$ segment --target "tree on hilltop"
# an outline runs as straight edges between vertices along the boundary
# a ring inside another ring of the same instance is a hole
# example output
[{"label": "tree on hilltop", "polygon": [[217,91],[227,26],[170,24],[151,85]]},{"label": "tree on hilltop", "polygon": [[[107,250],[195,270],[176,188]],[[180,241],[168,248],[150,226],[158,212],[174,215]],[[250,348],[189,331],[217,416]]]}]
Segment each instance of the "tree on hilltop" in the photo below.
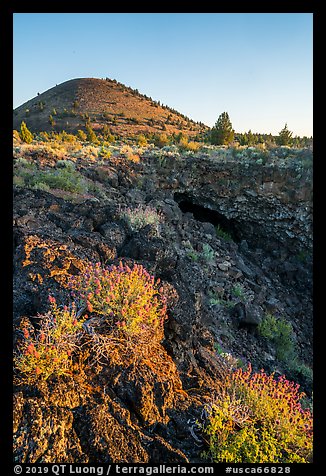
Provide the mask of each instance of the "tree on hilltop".
[{"label": "tree on hilltop", "polygon": [[215,125],[211,130],[210,135],[210,140],[212,144],[217,145],[226,145],[233,141],[234,137],[234,131],[229,116],[227,112],[223,112],[219,117]]},{"label": "tree on hilltop", "polygon": [[29,130],[26,124],[23,120],[20,127],[20,137],[24,143],[30,144],[33,140],[33,135]]},{"label": "tree on hilltop", "polygon": [[279,133],[277,140],[278,145],[290,145],[292,141],[292,132],[288,131],[287,122],[284,127]]}]

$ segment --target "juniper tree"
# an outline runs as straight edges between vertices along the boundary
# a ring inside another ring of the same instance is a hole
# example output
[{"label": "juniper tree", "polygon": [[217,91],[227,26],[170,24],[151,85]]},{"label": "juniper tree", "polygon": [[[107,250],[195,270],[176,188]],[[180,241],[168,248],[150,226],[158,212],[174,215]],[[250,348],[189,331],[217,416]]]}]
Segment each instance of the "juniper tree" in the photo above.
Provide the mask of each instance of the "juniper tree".
[{"label": "juniper tree", "polygon": [[20,127],[20,138],[21,138],[23,142],[30,144],[33,140],[33,136],[32,134],[27,127],[26,123],[23,120]]},{"label": "juniper tree", "polygon": [[219,145],[226,145],[233,141],[234,137],[234,131],[229,116],[227,112],[223,112],[219,117],[215,125],[211,130],[210,135],[210,140],[212,144]]},{"label": "juniper tree", "polygon": [[281,130],[277,139],[278,145],[290,145],[292,141],[292,132],[288,131],[287,122],[282,130]]},{"label": "juniper tree", "polygon": [[104,125],[101,132],[104,140],[108,140],[108,137],[112,135],[110,130],[107,124],[104,124]]},{"label": "juniper tree", "polygon": [[90,125],[88,125],[87,127],[86,125],[86,130],[87,138],[88,142],[93,143],[98,143],[98,140],[96,135],[94,131]]},{"label": "juniper tree", "polygon": [[52,115],[49,115],[49,116],[48,120],[49,118],[49,123],[50,123],[52,127],[54,127],[56,123],[55,122],[55,121]]},{"label": "juniper tree", "polygon": [[87,136],[85,132],[82,130],[78,130],[77,133],[77,138],[81,141],[83,142],[87,140]]}]

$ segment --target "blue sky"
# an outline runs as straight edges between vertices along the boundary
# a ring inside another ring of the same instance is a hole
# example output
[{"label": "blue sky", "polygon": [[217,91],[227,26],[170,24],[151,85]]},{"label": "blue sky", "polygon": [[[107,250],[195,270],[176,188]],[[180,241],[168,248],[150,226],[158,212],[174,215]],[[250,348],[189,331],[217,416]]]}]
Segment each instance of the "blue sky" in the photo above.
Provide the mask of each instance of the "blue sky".
[{"label": "blue sky", "polygon": [[211,127],[222,112],[228,111],[234,129],[238,132],[248,131],[277,134],[286,122],[293,135],[313,135],[312,103],[313,99],[313,13],[303,13],[101,13],[15,13],[14,18],[13,58],[14,88],[13,108],[18,106],[31,98],[64,81],[80,77],[110,78],[115,79],[185,114],[196,121],[201,121]]}]

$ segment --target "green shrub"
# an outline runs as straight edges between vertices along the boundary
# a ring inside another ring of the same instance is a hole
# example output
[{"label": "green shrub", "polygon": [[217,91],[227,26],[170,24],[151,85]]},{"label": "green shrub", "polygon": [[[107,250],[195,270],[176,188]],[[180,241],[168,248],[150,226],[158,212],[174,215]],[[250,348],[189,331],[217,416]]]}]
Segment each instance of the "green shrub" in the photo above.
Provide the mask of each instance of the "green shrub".
[{"label": "green shrub", "polygon": [[160,134],[156,134],[153,139],[154,139],[154,143],[156,146],[161,148],[169,144],[170,143],[170,139],[168,137],[166,133],[162,133]]},{"label": "green shrub", "polygon": [[110,133],[108,134],[107,135],[105,139],[106,142],[110,143],[114,143],[116,139],[116,136]]},{"label": "green shrub", "polygon": [[76,167],[75,163],[73,161],[64,159],[65,160],[58,160],[56,164],[57,167],[60,168],[64,168],[69,171],[71,172],[75,171]]},{"label": "green shrub", "polygon": [[134,153],[134,152],[133,148],[130,145],[124,144],[120,147],[120,155],[126,158]]},{"label": "green shrub", "polygon": [[39,189],[48,191],[51,189],[59,189],[74,193],[83,193],[87,192],[88,188],[87,182],[84,178],[78,171],[74,170],[74,163],[70,161],[58,161],[59,169],[38,170],[35,164],[23,158],[15,160],[14,164],[15,170],[15,183],[20,186],[24,186],[35,189]]},{"label": "green shrub", "polygon": [[157,228],[163,219],[163,216],[155,209],[150,206],[144,206],[140,205],[135,208],[127,208],[121,212],[120,216],[126,221],[132,231],[137,231],[149,224],[153,225]]},{"label": "green shrub", "polygon": [[302,380],[303,379],[308,386],[311,387],[313,383],[313,370],[308,366],[296,358],[293,358],[288,364],[289,370],[291,371],[291,375],[292,375],[298,380]]},{"label": "green shrub", "polygon": [[87,140],[87,136],[85,132],[81,130],[78,130],[77,133],[77,137],[80,141],[85,142]]},{"label": "green shrub", "polygon": [[226,308],[230,308],[234,307],[235,303],[219,297],[212,294],[209,299],[209,303],[211,306],[220,305]]},{"label": "green shrub", "polygon": [[210,262],[214,261],[215,257],[215,252],[213,248],[207,243],[204,243],[203,245],[203,249],[201,255],[204,259],[206,261]]},{"label": "green shrub", "polygon": [[215,228],[216,234],[218,237],[223,239],[224,240],[229,242],[233,240],[232,239],[231,235],[222,229],[220,225],[217,225]]},{"label": "green shrub", "polygon": [[14,175],[13,178],[13,185],[20,187],[24,187],[25,185],[25,181],[23,177],[18,175]]},{"label": "green shrub", "polygon": [[295,357],[294,338],[292,326],[285,319],[281,318],[277,318],[271,314],[267,314],[262,320],[259,325],[258,328],[260,335],[271,341],[275,346],[276,353],[276,357],[280,360],[286,362]]},{"label": "green shrub", "polygon": [[13,184],[17,186],[24,187],[29,187],[31,184],[31,182],[35,176],[36,170],[36,164],[22,157],[14,160],[14,171]]},{"label": "green shrub", "polygon": [[87,182],[79,172],[70,169],[64,168],[62,169],[41,171],[32,178],[32,186],[40,182],[41,182],[47,185],[52,189],[59,189],[64,190],[69,192],[80,193],[85,193],[87,190]]},{"label": "green shrub", "polygon": [[52,115],[49,115],[48,119],[51,126],[54,127],[55,125],[56,124],[54,119]]},{"label": "green shrub", "polygon": [[187,145],[186,150],[192,151],[194,152],[198,151],[201,147],[201,144],[195,141],[189,141]]},{"label": "green shrub", "polygon": [[36,190],[40,190],[48,192],[50,191],[50,187],[46,184],[42,182],[41,182],[34,184],[32,188]]},{"label": "green shrub", "polygon": [[139,134],[137,138],[137,142],[138,146],[143,147],[147,145],[148,143],[148,142],[144,134]]},{"label": "green shrub", "polygon": [[33,139],[33,135],[29,130],[26,124],[23,120],[20,127],[20,137],[22,141],[28,144],[32,143]]},{"label": "green shrub", "polygon": [[113,134],[111,132],[107,124],[105,124],[102,129],[101,133],[104,141],[110,143],[114,142],[115,138]]},{"label": "green shrub", "polygon": [[19,157],[21,158],[16,159],[14,163],[14,166],[20,168],[28,169],[31,170],[35,170],[36,166],[37,165],[33,162],[23,157]]},{"label": "green shrub", "polygon": [[109,159],[111,157],[112,153],[112,152],[103,146],[99,149],[98,156],[104,159]]},{"label": "green shrub", "polygon": [[69,134],[65,131],[61,131],[63,132],[56,134],[55,140],[61,140],[59,141],[64,142],[75,143],[77,139],[75,135],[71,134]]},{"label": "green shrub", "polygon": [[90,125],[87,125],[86,127],[87,141],[91,143],[98,144],[98,140],[96,135],[94,131]]},{"label": "green shrub", "polygon": [[198,142],[193,141],[189,141],[187,137],[181,137],[178,145],[180,150],[188,151],[192,151],[194,152],[198,150],[201,146]]},{"label": "green shrub", "polygon": [[244,299],[244,291],[242,286],[238,284],[237,284],[232,288],[232,292],[234,296],[240,298],[241,300]]},{"label": "green shrub", "polygon": [[41,131],[43,132],[40,132],[39,136],[41,141],[48,142],[49,140],[49,136],[47,132],[45,131]]},{"label": "green shrub", "polygon": [[194,250],[190,250],[187,255],[188,255],[189,258],[191,258],[191,260],[197,262],[199,258],[199,254]]}]

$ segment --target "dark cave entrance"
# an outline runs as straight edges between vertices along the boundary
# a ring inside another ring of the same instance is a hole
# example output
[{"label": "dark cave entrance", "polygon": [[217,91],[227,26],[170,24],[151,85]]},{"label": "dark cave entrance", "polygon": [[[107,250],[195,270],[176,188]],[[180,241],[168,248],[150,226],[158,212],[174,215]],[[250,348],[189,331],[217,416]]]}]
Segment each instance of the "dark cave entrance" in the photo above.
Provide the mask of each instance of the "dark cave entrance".
[{"label": "dark cave entrance", "polygon": [[240,231],[240,224],[237,220],[233,219],[229,219],[222,214],[216,211],[206,207],[193,203],[192,199],[187,194],[175,192],[174,199],[183,213],[189,212],[193,214],[195,220],[202,222],[208,222],[212,224],[216,227],[220,226],[219,227],[230,236],[237,244],[244,238]]}]

